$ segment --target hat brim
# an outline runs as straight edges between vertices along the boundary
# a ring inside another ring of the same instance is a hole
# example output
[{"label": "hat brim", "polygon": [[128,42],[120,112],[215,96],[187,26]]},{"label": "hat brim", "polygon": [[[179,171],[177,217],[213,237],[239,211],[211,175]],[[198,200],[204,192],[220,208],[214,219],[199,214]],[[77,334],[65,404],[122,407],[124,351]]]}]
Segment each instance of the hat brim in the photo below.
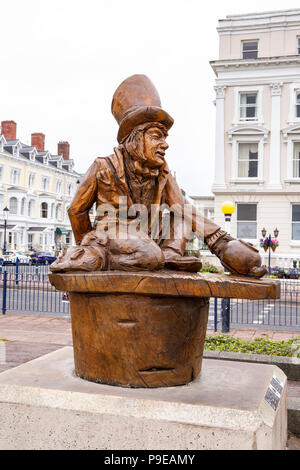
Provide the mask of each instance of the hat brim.
[{"label": "hat brim", "polygon": [[162,108],[150,106],[151,107],[140,107],[131,112],[124,117],[120,123],[119,128],[118,134],[117,138],[119,143],[130,134],[130,133],[136,126],[150,122],[158,122],[162,124],[169,130],[172,126],[174,122],[173,118],[165,111]]}]

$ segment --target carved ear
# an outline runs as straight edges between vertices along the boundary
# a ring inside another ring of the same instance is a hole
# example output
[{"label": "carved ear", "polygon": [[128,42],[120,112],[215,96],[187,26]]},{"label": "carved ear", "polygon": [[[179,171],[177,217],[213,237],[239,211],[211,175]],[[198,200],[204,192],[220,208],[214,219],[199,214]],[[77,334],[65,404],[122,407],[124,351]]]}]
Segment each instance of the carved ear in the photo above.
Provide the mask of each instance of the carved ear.
[{"label": "carved ear", "polygon": [[76,260],[80,255],[84,253],[84,249],[80,247],[76,248],[75,248],[73,253],[72,254],[70,258],[72,260]]}]

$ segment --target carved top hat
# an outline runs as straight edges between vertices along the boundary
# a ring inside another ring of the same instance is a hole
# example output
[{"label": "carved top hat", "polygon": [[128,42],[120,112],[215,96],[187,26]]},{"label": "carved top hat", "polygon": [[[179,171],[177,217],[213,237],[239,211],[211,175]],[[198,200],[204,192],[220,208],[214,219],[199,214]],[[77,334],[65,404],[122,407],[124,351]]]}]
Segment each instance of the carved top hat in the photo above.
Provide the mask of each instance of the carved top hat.
[{"label": "carved top hat", "polygon": [[153,84],[147,76],[143,75],[133,75],[122,82],[115,92],[113,97],[111,109],[114,116],[119,125],[118,137],[118,142],[120,142],[129,135],[133,128],[139,125],[149,122],[158,122],[164,125],[168,131],[174,122],[171,116],[161,108],[161,103],[158,93]]}]

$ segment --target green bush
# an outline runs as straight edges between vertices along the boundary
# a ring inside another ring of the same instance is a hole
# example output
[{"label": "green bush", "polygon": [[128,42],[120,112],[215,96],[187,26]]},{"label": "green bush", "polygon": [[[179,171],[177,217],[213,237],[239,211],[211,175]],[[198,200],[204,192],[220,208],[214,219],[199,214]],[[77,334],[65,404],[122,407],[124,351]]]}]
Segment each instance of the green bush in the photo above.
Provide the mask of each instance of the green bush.
[{"label": "green bush", "polygon": [[200,272],[217,273],[219,273],[219,269],[213,265],[211,264],[203,264],[201,269]]},{"label": "green bush", "polygon": [[291,339],[286,341],[275,341],[259,337],[252,341],[246,341],[235,337],[224,335],[217,335],[213,336],[207,336],[205,340],[205,350],[212,350],[234,352],[242,353],[259,354],[278,356],[285,356],[290,357],[292,356],[300,358],[300,337]]}]

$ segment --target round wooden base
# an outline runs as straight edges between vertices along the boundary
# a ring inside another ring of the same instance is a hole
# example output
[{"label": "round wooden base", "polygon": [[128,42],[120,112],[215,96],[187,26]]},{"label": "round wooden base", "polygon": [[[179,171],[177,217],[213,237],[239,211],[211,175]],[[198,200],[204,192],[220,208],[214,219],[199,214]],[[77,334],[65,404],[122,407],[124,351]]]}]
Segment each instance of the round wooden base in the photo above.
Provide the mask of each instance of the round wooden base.
[{"label": "round wooden base", "polygon": [[186,384],[194,379],[200,373],[207,324],[209,297],[259,299],[280,298],[280,283],[269,279],[254,279],[226,275],[189,273],[165,270],[154,272],[122,272],[124,271],[54,273],[49,275],[50,282],[59,290],[69,292],[70,300],[75,364],[75,373],[85,379],[101,383],[131,387],[163,387]]},{"label": "round wooden base", "polygon": [[75,366],[75,373],[85,379],[101,383],[131,387],[160,387],[186,384],[195,378],[200,372],[208,317],[208,299],[183,297],[156,297],[144,295],[124,294],[102,294],[70,293],[71,311]]}]

